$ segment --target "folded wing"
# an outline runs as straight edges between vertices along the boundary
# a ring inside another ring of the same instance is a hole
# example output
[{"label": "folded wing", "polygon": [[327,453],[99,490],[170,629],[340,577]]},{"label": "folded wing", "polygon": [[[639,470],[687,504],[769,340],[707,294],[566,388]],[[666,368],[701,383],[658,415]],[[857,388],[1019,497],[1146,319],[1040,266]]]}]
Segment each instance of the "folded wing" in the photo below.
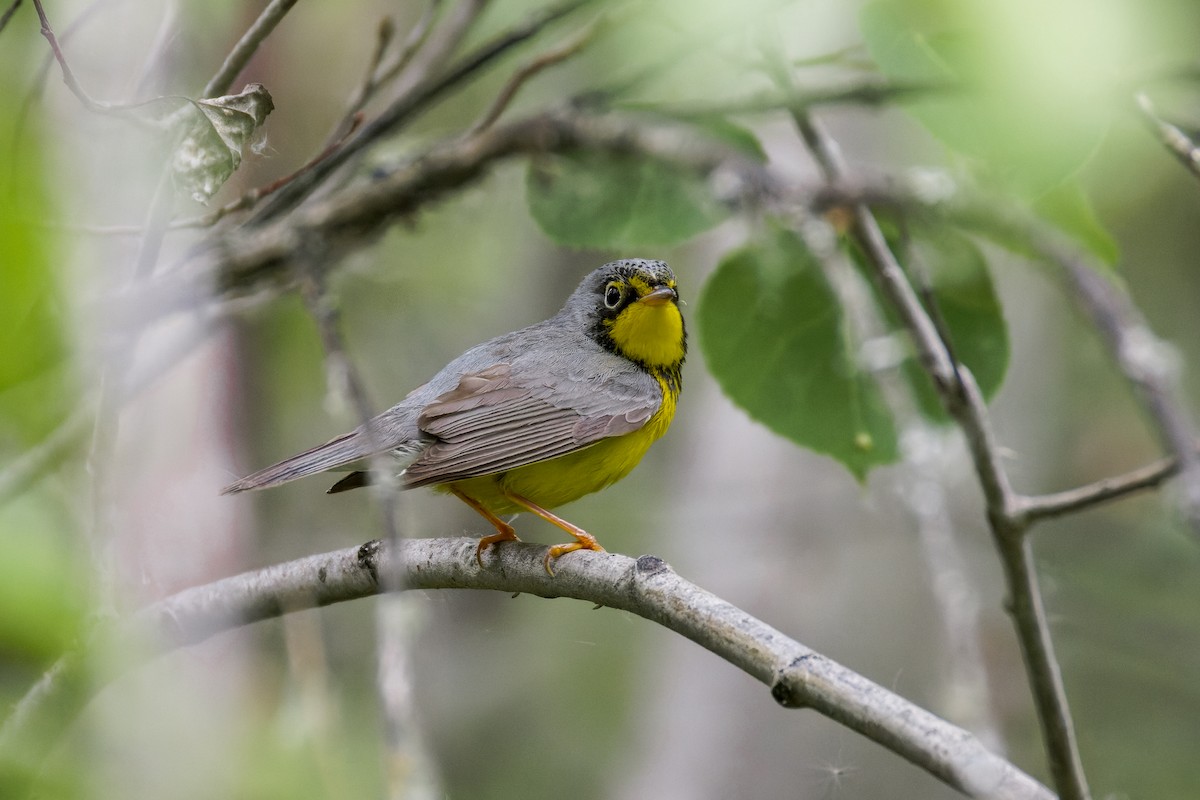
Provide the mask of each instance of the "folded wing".
[{"label": "folded wing", "polygon": [[404,472],[404,485],[411,487],[450,482],[508,470],[561,456],[592,444],[604,438],[640,430],[658,408],[662,400],[652,386],[629,385],[626,390],[614,390],[610,382],[603,386],[584,380],[555,379],[537,381],[525,380],[508,364],[502,363],[462,376],[456,388],[433,400],[418,416],[417,426],[435,439]]}]

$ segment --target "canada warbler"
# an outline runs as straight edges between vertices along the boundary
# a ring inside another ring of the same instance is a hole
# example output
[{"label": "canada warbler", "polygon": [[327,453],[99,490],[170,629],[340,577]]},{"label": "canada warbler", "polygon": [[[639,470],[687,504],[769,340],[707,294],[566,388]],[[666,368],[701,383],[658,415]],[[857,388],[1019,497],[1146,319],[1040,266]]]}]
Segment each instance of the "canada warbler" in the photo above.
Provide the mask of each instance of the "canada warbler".
[{"label": "canada warbler", "polygon": [[530,511],[567,532],[575,541],[550,547],[543,563],[550,574],[552,560],[578,549],[604,551],[592,535],[546,510],[604,488],[627,475],[670,424],[681,387],[681,369],[686,353],[686,336],[673,271],[662,261],[630,259],[608,263],[586,276],[559,312],[549,319],[477,345],[456,358],[429,381],[364,426],[237,481],[223,490],[223,494],[265,488],[327,470],[351,471],[327,491],[334,493],[367,485],[369,457],[385,451],[395,459],[402,488],[429,486],[454,494],[488,520],[497,532],[480,539],[476,555],[482,565],[482,552],[491,543],[517,539],[513,528],[498,515]]}]

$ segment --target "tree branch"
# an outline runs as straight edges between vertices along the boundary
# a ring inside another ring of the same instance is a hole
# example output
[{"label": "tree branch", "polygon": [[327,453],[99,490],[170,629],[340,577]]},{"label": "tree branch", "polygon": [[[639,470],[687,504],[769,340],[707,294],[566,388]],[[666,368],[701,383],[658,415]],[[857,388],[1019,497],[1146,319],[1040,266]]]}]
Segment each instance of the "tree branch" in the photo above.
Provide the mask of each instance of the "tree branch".
[{"label": "tree branch", "polygon": [[588,44],[595,32],[595,23],[577,32],[564,41],[530,61],[510,77],[481,118],[470,128],[468,135],[477,134],[496,122],[511,103],[522,86],[542,71],[566,60],[578,53]]},{"label": "tree branch", "polygon": [[1092,507],[1096,505],[1125,497],[1135,492],[1157,487],[1177,473],[1179,467],[1178,460],[1173,458],[1163,458],[1122,475],[1107,478],[1079,487],[1045,495],[1024,497],[1022,501],[1022,511],[1026,519],[1030,521],[1053,518]]},{"label": "tree branch", "polygon": [[12,17],[21,5],[22,0],[12,0],[9,6],[0,17],[0,32],[2,32],[7,26]]},{"label": "tree branch", "polygon": [[679,119],[704,119],[716,116],[774,113],[785,110],[795,113],[803,113],[820,106],[854,105],[875,107],[915,97],[936,96],[963,92],[966,87],[955,82],[895,82],[872,76],[865,78],[820,86],[796,87],[737,98],[685,105],[664,103],[645,104],[639,103],[624,103],[621,107],[632,110],[644,109]]},{"label": "tree branch", "polygon": [[1127,294],[1105,276],[1108,270],[1063,233],[1039,222],[1017,209],[966,202],[951,210],[947,217],[1004,241],[1018,240],[1038,258],[1057,269],[1070,298],[1091,323],[1114,362],[1130,384],[1157,431],[1160,442],[1177,460],[1176,472],[1181,488],[1179,503],[1184,518],[1195,534],[1200,532],[1200,435],[1180,393],[1179,357],[1172,347],[1159,340]]},{"label": "tree branch", "polygon": [[1178,127],[1168,122],[1159,116],[1146,93],[1138,93],[1135,100],[1143,118],[1162,143],[1179,162],[1196,178],[1200,178],[1200,147]]},{"label": "tree branch", "polygon": [[[571,598],[634,613],[687,637],[771,688],[774,699],[786,708],[811,708],[888,748],[969,796],[999,800],[1052,800],[1052,793],[1025,773],[984,748],[975,737],[795,641],[738,608],[680,577],[659,559],[649,555],[635,559],[611,553],[582,553],[560,561],[554,578],[543,569],[544,546],[509,541],[485,551],[483,568],[475,559],[476,538],[407,540],[395,556],[378,542],[299,559],[183,591],[139,611],[121,623],[111,635],[116,650],[143,661],[177,648],[195,644],[226,630],[292,612],[378,594],[380,572],[399,571],[408,589],[467,588]],[[80,685],[81,660],[67,658],[48,673],[0,730],[0,749],[9,749],[40,720],[39,711],[66,690]]]},{"label": "tree branch", "polygon": [[[982,395],[970,372],[956,360],[889,247],[870,207],[859,204],[852,206],[855,221],[854,234],[872,266],[883,293],[910,334],[924,369],[930,376],[946,410],[964,432],[985,497],[989,524],[1005,571],[1014,620],[1034,698],[1054,783],[1064,799],[1087,800],[1090,796],[1082,766],[1065,691],[1052,642],[1026,533],[1029,522],[1020,515],[1020,497],[1010,488]],[[800,133],[829,181],[845,180],[847,170],[835,144],[806,113],[793,113]]]},{"label": "tree branch", "polygon": [[58,62],[63,75],[64,82],[68,88],[87,109],[94,112],[107,113],[119,109],[114,106],[93,100],[82,87],[76,78],[67,61],[53,30],[40,0],[32,0],[40,22],[40,32],[46,39],[55,58]]},{"label": "tree branch", "polygon": [[277,217],[295,206],[336,169],[379,139],[393,133],[414,116],[442,97],[451,89],[463,83],[516,46],[539,34],[544,28],[596,0],[564,0],[533,14],[522,23],[484,43],[452,64],[443,72],[428,78],[400,97],[364,126],[342,147],[312,170],[277,194],[260,210],[255,219],[258,224]]},{"label": "tree branch", "polygon": [[221,66],[201,91],[200,98],[209,98],[224,95],[264,41],[298,0],[272,0],[235,45],[225,59]]}]

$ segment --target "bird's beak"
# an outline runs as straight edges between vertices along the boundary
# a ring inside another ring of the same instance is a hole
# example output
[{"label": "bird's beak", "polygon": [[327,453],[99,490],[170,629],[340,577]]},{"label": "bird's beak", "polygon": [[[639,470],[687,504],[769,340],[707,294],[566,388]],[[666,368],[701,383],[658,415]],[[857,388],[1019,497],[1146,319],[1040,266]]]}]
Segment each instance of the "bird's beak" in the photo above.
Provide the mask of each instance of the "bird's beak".
[{"label": "bird's beak", "polygon": [[653,306],[657,306],[669,302],[674,302],[678,300],[678,294],[676,290],[669,286],[661,286],[639,298],[638,302]]}]

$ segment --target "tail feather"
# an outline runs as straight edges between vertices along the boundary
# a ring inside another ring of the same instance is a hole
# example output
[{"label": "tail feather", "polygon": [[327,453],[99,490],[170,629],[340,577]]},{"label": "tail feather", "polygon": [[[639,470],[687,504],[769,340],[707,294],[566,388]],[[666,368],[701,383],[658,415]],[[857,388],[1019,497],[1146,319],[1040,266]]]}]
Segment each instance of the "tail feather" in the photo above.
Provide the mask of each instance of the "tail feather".
[{"label": "tail feather", "polygon": [[273,487],[303,477],[351,465],[366,458],[371,453],[364,440],[356,431],[352,431],[247,476],[221,489],[222,495]]},{"label": "tail feather", "polygon": [[354,471],[339,480],[326,490],[328,495],[365,487],[371,485],[370,473],[366,471]]}]

